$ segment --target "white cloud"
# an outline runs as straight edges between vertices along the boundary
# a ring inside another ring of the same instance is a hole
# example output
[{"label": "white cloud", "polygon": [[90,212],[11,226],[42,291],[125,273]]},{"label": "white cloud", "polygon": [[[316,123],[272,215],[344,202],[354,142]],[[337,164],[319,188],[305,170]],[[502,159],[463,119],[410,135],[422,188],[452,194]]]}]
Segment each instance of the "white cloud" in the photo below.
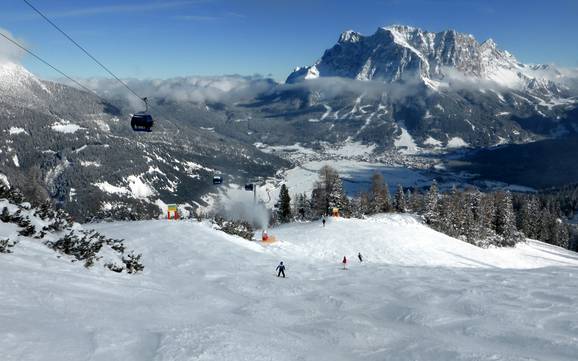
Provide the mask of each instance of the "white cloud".
[{"label": "white cloud", "polygon": [[[123,80],[138,93],[151,98],[164,99],[181,102],[208,103],[219,102],[228,103],[251,99],[258,95],[273,89],[277,84],[271,80],[258,76],[224,75],[226,76],[200,76],[180,77],[168,79],[151,79],[145,80],[129,79]],[[107,98],[119,98],[126,99],[132,107],[140,108],[144,105],[116,80],[104,78],[88,78],[90,79],[79,80],[82,84]],[[61,80],[68,84],[65,80]]]},{"label": "white cloud", "polygon": [[[0,37],[0,62],[12,62],[19,63],[21,59],[24,54],[24,51],[3,37]],[[21,44],[25,45],[23,40],[15,38],[10,32],[4,29],[0,28],[0,33]]]}]

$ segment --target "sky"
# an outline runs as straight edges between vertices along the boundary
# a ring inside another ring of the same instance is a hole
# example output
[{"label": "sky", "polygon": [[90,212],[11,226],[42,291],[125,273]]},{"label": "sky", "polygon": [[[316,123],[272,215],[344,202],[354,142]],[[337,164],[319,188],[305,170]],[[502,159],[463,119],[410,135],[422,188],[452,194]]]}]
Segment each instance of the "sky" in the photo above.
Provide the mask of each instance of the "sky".
[{"label": "sky", "polygon": [[[525,1],[509,0],[346,0],[139,0],[28,0],[119,76],[146,79],[197,75],[258,74],[284,80],[294,67],[313,64],[326,50],[335,44],[341,32],[352,29],[370,36],[378,27],[394,24],[412,25],[432,32],[450,29],[473,34],[479,42],[492,37],[500,48],[508,50],[525,63],[545,63],[578,68],[578,0]],[[99,77],[108,75],[40,17],[21,0],[2,0],[0,7],[0,26],[52,64],[74,77]],[[22,60],[28,69],[44,78],[60,78],[59,74],[28,56]],[[8,46],[0,43],[0,51]]]}]

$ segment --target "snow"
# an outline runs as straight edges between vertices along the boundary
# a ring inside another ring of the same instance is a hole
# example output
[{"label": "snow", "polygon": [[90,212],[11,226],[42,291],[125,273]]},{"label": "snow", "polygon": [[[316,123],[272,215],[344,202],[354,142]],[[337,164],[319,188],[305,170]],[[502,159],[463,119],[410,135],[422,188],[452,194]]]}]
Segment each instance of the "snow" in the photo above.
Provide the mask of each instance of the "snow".
[{"label": "snow", "polygon": [[411,135],[404,126],[398,126],[401,131],[400,136],[395,139],[394,142],[395,147],[398,148],[400,153],[407,154],[415,154],[419,152],[419,148]]},{"label": "snow", "polygon": [[[293,224],[269,230],[280,241],[269,245],[247,241],[216,231],[206,224],[189,221],[118,222],[94,225],[108,236],[126,239],[127,246],[143,253],[145,272],[134,276],[114,273],[98,268],[86,269],[57,255],[36,241],[21,240],[12,254],[0,255],[0,346],[3,361],[57,360],[62,361],[91,360],[156,361],[165,360],[432,360],[526,360],[573,361],[577,352],[578,256],[558,248],[533,241],[514,249],[480,249],[439,234],[404,216],[379,216],[365,221],[330,219],[325,229],[318,223]],[[281,259],[287,266],[287,279],[278,279],[272,273]],[[17,231],[0,222],[0,237]],[[350,258],[349,271],[342,271],[339,263],[343,256]],[[367,261],[360,264],[354,256],[361,251]]]},{"label": "snow", "polygon": [[152,189],[150,185],[144,182],[141,178],[134,175],[132,175],[127,178],[128,183],[128,187],[130,191],[134,198],[141,199],[146,199],[156,194],[156,192]]},{"label": "snow", "polygon": [[86,167],[101,167],[101,163],[96,161],[81,161],[81,166]]},{"label": "snow", "polygon": [[103,182],[95,183],[94,186],[98,187],[102,191],[109,194],[126,195],[138,199],[147,199],[155,195],[156,195],[156,191],[147,183],[142,180],[140,176],[131,175],[123,180],[127,183],[127,187],[113,185],[107,182]]},{"label": "snow", "polygon": [[375,144],[366,145],[358,141],[353,141],[349,140],[337,146],[331,146],[327,145],[324,149],[325,153],[335,155],[346,157],[352,157],[368,155],[372,154],[376,148]]},{"label": "snow", "polygon": [[189,173],[190,173],[197,170],[204,170],[208,172],[214,172],[215,170],[204,166],[200,164],[190,161],[186,161],[183,163],[186,167],[186,172]]},{"label": "snow", "polygon": [[331,113],[332,112],[332,108],[329,106],[325,104],[323,104],[326,110],[324,114],[322,115],[321,120],[322,121],[326,119]]},{"label": "snow", "polygon": [[19,160],[17,155],[15,155],[17,154],[13,155],[12,160],[14,164],[16,167],[20,167],[20,165]]},{"label": "snow", "polygon": [[308,69],[307,73],[304,78],[304,79],[308,80],[311,79],[315,79],[319,78],[319,72],[315,64]]},{"label": "snow", "polygon": [[29,133],[23,128],[17,127],[11,126],[8,131],[10,135],[24,134],[29,135]]},{"label": "snow", "polygon": [[449,138],[447,145],[448,148],[458,148],[467,147],[470,145],[469,144],[459,137],[454,137],[450,139]]},{"label": "snow", "polygon": [[430,136],[428,136],[428,137],[424,142],[425,145],[428,145],[436,147],[440,147],[442,146],[442,142]]},{"label": "snow", "polygon": [[0,173],[0,183],[6,185],[4,186],[10,187],[10,184],[8,178],[5,174]]},{"label": "snow", "polygon": [[97,187],[102,191],[106,193],[113,194],[125,194],[129,193],[128,189],[121,187],[115,186],[105,181],[106,182],[101,182],[93,184]]},{"label": "snow", "polygon": [[79,153],[86,149],[89,146],[85,144],[86,145],[84,145],[80,147],[73,151],[76,153]]},{"label": "snow", "polygon": [[62,121],[60,122],[56,122],[51,125],[52,130],[56,131],[57,132],[68,134],[72,134],[78,131],[78,130],[85,129],[74,123],[70,123],[69,121]]}]

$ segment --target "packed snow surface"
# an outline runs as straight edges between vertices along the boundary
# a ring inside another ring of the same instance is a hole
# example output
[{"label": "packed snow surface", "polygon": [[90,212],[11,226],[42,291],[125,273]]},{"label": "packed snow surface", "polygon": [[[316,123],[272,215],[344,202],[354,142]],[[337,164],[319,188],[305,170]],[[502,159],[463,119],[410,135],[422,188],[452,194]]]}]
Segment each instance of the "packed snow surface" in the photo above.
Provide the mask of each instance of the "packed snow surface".
[{"label": "packed snow surface", "polygon": [[[57,255],[36,241],[23,241],[14,248],[14,254],[0,254],[0,352],[3,361],[52,360],[62,361],[93,360],[151,361],[172,360],[509,360],[575,360],[578,353],[578,255],[534,241],[511,249],[480,249],[432,231],[409,216],[391,215],[362,220],[330,219],[325,229],[319,222],[287,225],[268,230],[279,242],[267,245],[230,236],[195,221],[153,221],[100,224],[95,227],[109,236],[126,239],[127,246],[143,253],[145,272],[137,275],[118,274],[99,268],[88,269]],[[275,278],[274,269],[280,260],[286,263],[288,279]],[[0,222],[0,239],[17,231]],[[348,270],[342,270],[340,262],[344,255],[349,259]],[[367,261],[360,263],[355,257],[360,251]]]}]

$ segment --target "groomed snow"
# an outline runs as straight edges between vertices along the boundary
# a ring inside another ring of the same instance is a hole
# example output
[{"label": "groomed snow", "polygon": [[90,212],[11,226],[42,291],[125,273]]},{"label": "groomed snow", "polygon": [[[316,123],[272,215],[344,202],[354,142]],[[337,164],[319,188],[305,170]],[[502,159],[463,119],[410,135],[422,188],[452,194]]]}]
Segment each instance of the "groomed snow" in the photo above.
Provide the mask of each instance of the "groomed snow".
[{"label": "groomed snow", "polygon": [[[97,229],[113,237],[126,239],[127,246],[143,253],[145,272],[136,276],[117,274],[98,268],[87,270],[32,240],[17,245],[15,253],[0,255],[0,346],[4,361],[56,360],[60,361],[263,360],[431,360],[523,360],[574,361],[578,350],[577,334],[578,324],[578,256],[535,241],[514,249],[482,250],[433,232],[406,216],[383,216],[368,220],[330,220],[324,229],[319,223],[294,224],[270,230],[280,241],[269,246],[229,236],[193,221],[157,221],[99,224]],[[287,266],[287,280],[274,277],[275,266],[282,259]],[[341,270],[340,260],[347,255],[351,263],[347,271]],[[360,264],[354,257],[360,250],[368,261]],[[0,224],[0,236],[16,232]]]}]

